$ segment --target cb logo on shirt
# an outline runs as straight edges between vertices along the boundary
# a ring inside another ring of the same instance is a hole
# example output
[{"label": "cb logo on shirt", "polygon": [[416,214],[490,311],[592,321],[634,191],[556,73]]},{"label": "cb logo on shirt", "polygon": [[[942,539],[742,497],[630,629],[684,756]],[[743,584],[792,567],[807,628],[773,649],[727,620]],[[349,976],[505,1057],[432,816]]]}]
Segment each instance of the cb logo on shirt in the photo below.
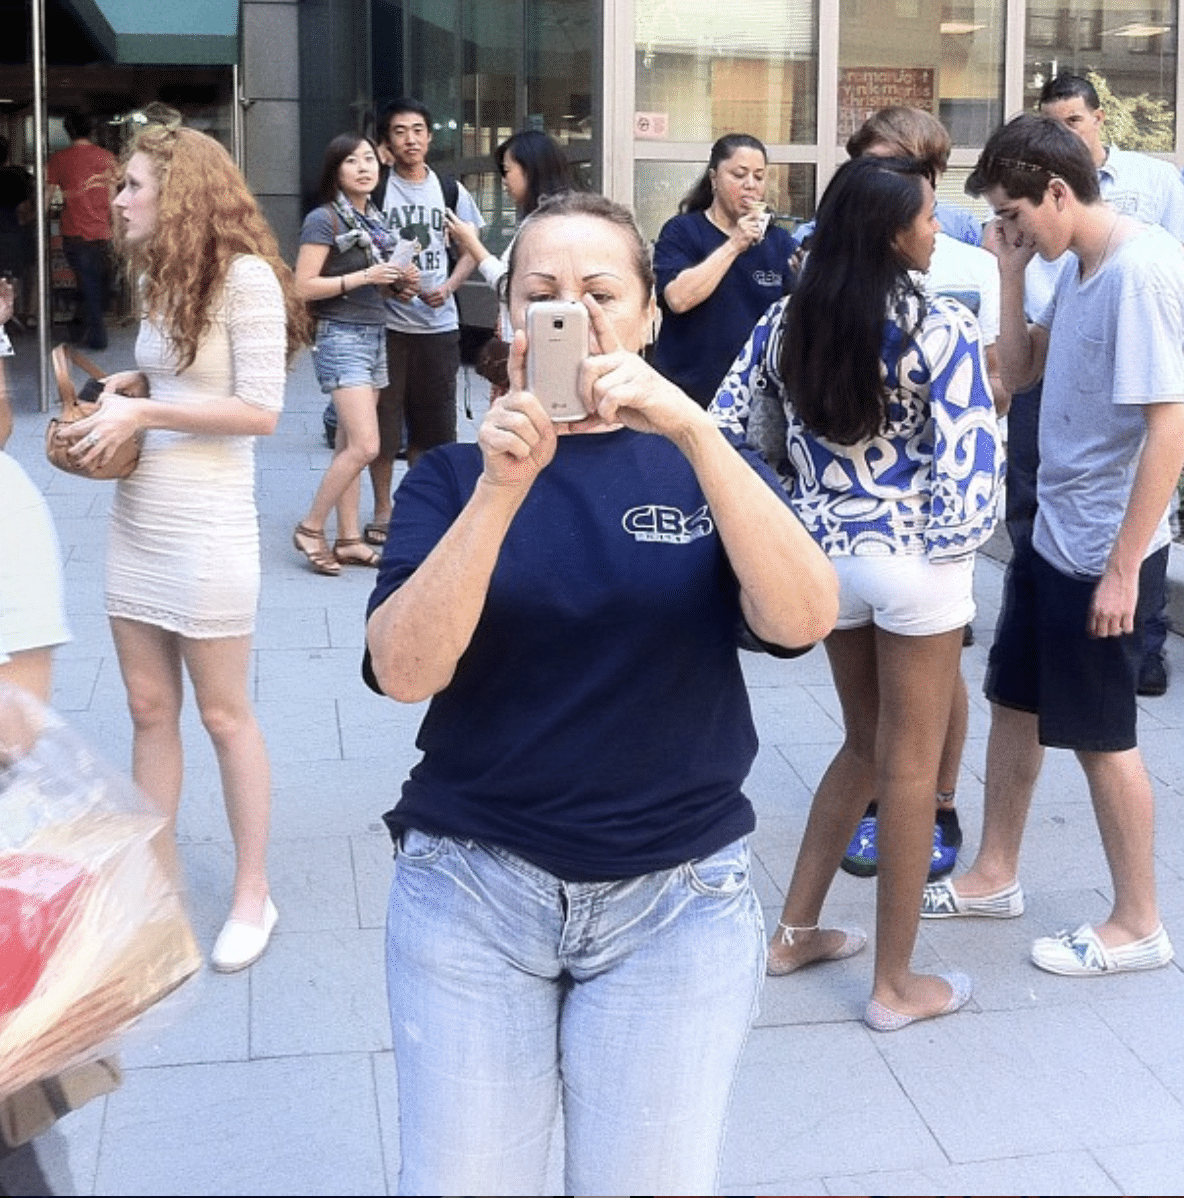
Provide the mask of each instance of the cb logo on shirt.
[{"label": "cb logo on shirt", "polygon": [[674,507],[653,504],[636,507],[626,512],[621,521],[625,530],[639,542],[658,542],[676,544],[688,544],[713,532],[714,526],[706,504],[689,515]]}]

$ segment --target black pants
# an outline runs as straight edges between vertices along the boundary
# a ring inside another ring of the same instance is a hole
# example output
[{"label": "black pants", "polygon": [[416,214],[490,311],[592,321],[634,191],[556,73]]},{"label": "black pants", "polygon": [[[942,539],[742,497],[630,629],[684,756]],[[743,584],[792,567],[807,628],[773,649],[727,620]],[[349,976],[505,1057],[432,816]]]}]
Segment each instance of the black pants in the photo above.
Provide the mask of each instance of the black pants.
[{"label": "black pants", "polygon": [[381,459],[393,461],[401,449],[405,422],[409,449],[415,453],[456,441],[456,390],[459,365],[459,335],[457,331],[415,334],[387,329],[387,349],[389,385],[380,392],[378,406]]}]

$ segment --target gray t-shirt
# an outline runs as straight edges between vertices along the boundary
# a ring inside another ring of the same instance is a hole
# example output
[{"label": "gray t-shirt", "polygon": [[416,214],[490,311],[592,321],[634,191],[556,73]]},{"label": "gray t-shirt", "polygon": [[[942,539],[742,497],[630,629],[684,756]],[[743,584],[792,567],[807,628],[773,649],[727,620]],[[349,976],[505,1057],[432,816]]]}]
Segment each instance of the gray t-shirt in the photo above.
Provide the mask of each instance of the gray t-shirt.
[{"label": "gray t-shirt", "polygon": [[[353,247],[343,252],[336,250],[335,238],[346,231],[342,219],[328,205],[321,205],[305,217],[301,233],[301,244],[325,245],[331,247],[321,272],[322,277],[336,277],[365,269],[370,262],[366,252],[362,247]],[[345,323],[385,326],[387,316],[386,303],[377,286],[361,286],[325,300],[312,301],[309,306],[314,317]]]},{"label": "gray t-shirt", "polygon": [[[429,168],[427,178],[413,183],[391,170],[382,206],[392,230],[397,234],[406,229],[413,231],[422,248],[415,260],[420,272],[420,290],[430,292],[443,286],[449,274],[444,233],[444,198],[438,176]],[[394,298],[387,301],[386,322],[388,328],[411,333],[432,333],[452,331],[458,329],[458,314],[455,300],[451,295],[441,307],[433,308],[418,297],[408,303]],[[481,229],[486,223],[466,189],[458,183],[457,216]]]},{"label": "gray t-shirt", "polygon": [[[1107,149],[1107,160],[1097,169],[1101,198],[1116,211],[1151,224],[1160,225],[1178,239],[1184,241],[1184,183],[1171,163],[1142,153],[1121,150],[1112,146]],[[1071,250],[1051,262],[1036,256],[1028,265],[1025,276],[1025,314],[1030,321],[1037,321],[1053,295],[1058,280],[1067,263],[1077,261]]]},{"label": "gray t-shirt", "polygon": [[[1044,559],[1066,575],[1101,576],[1125,514],[1146,434],[1144,405],[1184,402],[1184,246],[1159,226],[1147,226],[1118,245],[1092,277],[1083,282],[1075,264],[1061,273],[1053,298],[1037,322],[1050,329],[1039,431],[1038,509],[1033,544]],[[1170,541],[1166,511],[1145,552],[1153,553]]]}]

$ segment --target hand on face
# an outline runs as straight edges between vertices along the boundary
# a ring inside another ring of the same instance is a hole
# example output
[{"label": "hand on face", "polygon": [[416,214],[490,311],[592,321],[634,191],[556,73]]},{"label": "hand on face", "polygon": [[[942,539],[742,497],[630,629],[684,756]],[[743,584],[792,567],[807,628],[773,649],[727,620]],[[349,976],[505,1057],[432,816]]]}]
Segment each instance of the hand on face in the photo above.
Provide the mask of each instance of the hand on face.
[{"label": "hand on face", "polygon": [[982,246],[996,257],[1004,271],[1021,273],[1037,252],[1035,239],[1013,223],[997,217],[984,227]]}]

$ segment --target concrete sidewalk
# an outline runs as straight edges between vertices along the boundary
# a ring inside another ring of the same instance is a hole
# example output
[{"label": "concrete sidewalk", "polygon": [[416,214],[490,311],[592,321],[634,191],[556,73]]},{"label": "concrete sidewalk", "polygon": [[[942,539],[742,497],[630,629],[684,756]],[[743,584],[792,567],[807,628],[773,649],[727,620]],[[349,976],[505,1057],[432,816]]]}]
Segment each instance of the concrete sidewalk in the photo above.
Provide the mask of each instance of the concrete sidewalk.
[{"label": "concrete sidewalk", "polygon": [[[168,1025],[152,1019],[123,1053],[127,1074],[121,1090],[69,1116],[37,1143],[39,1160],[55,1192],[85,1194],[380,1194],[394,1191],[398,1167],[395,1085],[384,991],[382,934],[391,847],[380,820],[417,755],[412,741],[423,710],[374,697],[359,680],[363,609],[374,573],[348,568],[338,579],[313,575],[289,541],[328,459],[320,428],[321,401],[306,354],[292,376],[280,430],[258,446],[264,580],[255,654],[254,690],[274,767],[272,883],[281,919],[268,954],[244,975],[204,975],[174,1002]],[[1026,960],[1031,938],[1105,914],[1107,875],[1081,771],[1069,754],[1050,752],[1030,822],[1022,871],[1029,911],[1021,920],[922,923],[916,958],[919,968],[963,968],[975,978],[975,998],[964,1013],[881,1036],[866,1030],[860,1018],[870,987],[871,953],[769,982],[737,1087],[723,1170],[724,1189],[731,1194],[1180,1193],[1184,1187],[1184,979],[1177,964],[1155,973],[1082,981],[1042,974]],[[55,706],[115,763],[129,762],[130,726],[101,597],[106,514],[111,487],[54,472],[41,455],[44,417],[34,412],[27,385],[18,384],[18,424],[10,449],[47,493],[62,541],[74,641],[58,654]],[[813,788],[840,741],[839,712],[822,651],[790,663],[750,656],[745,660],[762,747],[747,789],[758,809],[758,884],[771,926],[792,866]],[[233,858],[213,757],[190,702],[186,717],[187,771],[180,830],[195,929],[207,952],[227,911]],[[1165,921],[1184,953],[1184,645],[1168,638],[1174,681],[1167,697],[1141,703],[1141,739],[1159,796],[1159,879]],[[1001,589],[1002,566],[985,555],[978,565],[978,643],[962,657],[971,692],[971,727],[959,793],[969,859],[977,840],[987,719],[980,683]],[[839,875],[826,918],[874,927],[874,884]],[[113,369],[129,365],[132,330],[123,330],[99,359]],[[20,1176],[0,1165],[0,1186],[24,1194]],[[17,346],[25,370],[34,347],[27,337]],[[480,380],[472,380],[478,419],[484,403]]]}]

